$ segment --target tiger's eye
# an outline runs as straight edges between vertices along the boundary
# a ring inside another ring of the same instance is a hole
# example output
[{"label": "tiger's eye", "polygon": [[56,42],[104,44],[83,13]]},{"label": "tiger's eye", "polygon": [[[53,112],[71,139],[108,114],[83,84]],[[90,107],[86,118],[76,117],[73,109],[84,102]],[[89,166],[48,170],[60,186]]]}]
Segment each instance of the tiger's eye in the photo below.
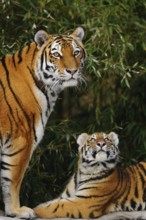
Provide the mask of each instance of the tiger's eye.
[{"label": "tiger's eye", "polygon": [[54,52],[53,55],[53,56],[58,57],[60,57],[60,54],[58,52]]},{"label": "tiger's eye", "polygon": [[91,143],[94,143],[96,141],[94,140],[96,139],[93,138],[89,139],[90,144]]},{"label": "tiger's eye", "polygon": [[80,52],[81,51],[77,50],[75,51],[74,52],[74,56],[76,56],[80,54]]}]

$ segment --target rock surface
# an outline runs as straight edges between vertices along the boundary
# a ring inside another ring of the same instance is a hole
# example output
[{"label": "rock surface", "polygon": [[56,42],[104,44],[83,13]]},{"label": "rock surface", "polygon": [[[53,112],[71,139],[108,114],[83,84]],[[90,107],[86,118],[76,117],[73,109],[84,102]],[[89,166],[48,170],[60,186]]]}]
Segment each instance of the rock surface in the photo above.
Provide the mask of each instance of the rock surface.
[{"label": "rock surface", "polygon": [[[4,212],[0,210],[0,220],[21,220],[17,218],[6,217],[4,216]],[[34,219],[32,220],[44,220],[46,219],[38,218],[36,218]],[[57,219],[52,219],[55,220],[64,220],[64,218],[55,218]],[[70,218],[66,218],[65,220],[70,220]],[[47,220],[48,220],[48,219],[47,218]],[[76,220],[77,220],[77,219],[76,218]]]},{"label": "rock surface", "polygon": [[[0,220],[21,220],[17,218],[6,217],[5,218],[4,213],[1,209],[0,212]],[[44,220],[46,219],[38,218],[33,219],[36,220]],[[60,218],[58,218],[53,220],[63,220],[65,219],[63,218],[58,219]],[[69,218],[67,218],[64,220],[69,220]],[[48,220],[48,219],[47,218],[47,220]]]}]

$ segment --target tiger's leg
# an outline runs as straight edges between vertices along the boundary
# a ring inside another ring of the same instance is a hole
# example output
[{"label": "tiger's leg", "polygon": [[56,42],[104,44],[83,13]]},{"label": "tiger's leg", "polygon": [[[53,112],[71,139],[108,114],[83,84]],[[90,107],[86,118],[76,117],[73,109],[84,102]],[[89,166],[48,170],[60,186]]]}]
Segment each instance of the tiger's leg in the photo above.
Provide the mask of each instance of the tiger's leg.
[{"label": "tiger's leg", "polygon": [[[94,205],[97,204],[96,200],[91,198],[89,199],[87,199],[75,197],[74,198],[58,199],[45,203],[44,203],[40,205],[35,208],[34,209],[35,212],[37,217],[44,218],[83,218],[85,219],[98,217],[102,215],[103,208],[102,206]],[[93,205],[93,209],[92,207]]]},{"label": "tiger's leg", "polygon": [[24,173],[28,165],[31,155],[32,151],[26,139],[22,137],[19,137],[12,142],[14,143],[10,143],[2,147],[1,162],[1,179],[2,189],[5,207],[5,211],[6,215],[11,216],[15,216],[21,218],[29,218],[34,217],[34,212],[32,209],[25,207],[20,207],[19,194],[20,188]]}]

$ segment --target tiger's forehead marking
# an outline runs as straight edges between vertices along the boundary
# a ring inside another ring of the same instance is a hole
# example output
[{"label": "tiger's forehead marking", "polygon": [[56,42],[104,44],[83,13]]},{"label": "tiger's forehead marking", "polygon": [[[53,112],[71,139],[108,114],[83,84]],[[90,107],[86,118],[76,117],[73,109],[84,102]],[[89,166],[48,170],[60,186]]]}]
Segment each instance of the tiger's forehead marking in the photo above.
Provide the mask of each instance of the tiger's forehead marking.
[{"label": "tiger's forehead marking", "polygon": [[62,54],[61,50],[62,48],[73,47],[73,51],[74,50],[77,48],[79,48],[79,47],[75,41],[74,39],[70,38],[65,38],[64,36],[64,39],[62,35],[61,37],[59,37],[55,38],[53,43],[52,44],[51,48],[51,52],[59,52],[61,56]]},{"label": "tiger's forehead marking", "polygon": [[92,134],[90,137],[90,139],[96,139],[96,134]]},{"label": "tiger's forehead marking", "polygon": [[94,139],[99,140],[100,139],[104,139],[106,135],[107,134],[101,132],[99,133],[95,133],[91,135],[89,139]]},{"label": "tiger's forehead marking", "polygon": [[61,45],[56,41],[58,40],[54,41],[54,42],[51,47],[51,52],[58,52],[62,55],[61,49]]}]

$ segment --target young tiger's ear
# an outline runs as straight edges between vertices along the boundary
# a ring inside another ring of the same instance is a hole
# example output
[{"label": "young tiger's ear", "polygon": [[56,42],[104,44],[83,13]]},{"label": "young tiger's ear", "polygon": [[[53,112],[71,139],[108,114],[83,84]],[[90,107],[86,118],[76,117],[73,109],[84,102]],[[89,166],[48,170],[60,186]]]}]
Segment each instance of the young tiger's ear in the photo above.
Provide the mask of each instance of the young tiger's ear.
[{"label": "young tiger's ear", "polygon": [[76,28],[75,30],[71,35],[75,36],[78,40],[82,41],[82,40],[84,36],[84,29],[81,27]]},{"label": "young tiger's ear", "polygon": [[48,33],[42,30],[41,30],[39,31],[35,34],[35,35],[34,39],[38,47],[41,47],[47,40],[48,42],[48,37],[49,39],[48,34]]},{"label": "young tiger's ear", "polygon": [[109,136],[109,137],[116,146],[119,144],[119,140],[118,135],[114,132],[110,132],[108,136]]},{"label": "young tiger's ear", "polygon": [[88,137],[88,134],[87,133],[83,133],[79,135],[77,139],[77,143],[79,146],[83,146],[85,143]]}]

